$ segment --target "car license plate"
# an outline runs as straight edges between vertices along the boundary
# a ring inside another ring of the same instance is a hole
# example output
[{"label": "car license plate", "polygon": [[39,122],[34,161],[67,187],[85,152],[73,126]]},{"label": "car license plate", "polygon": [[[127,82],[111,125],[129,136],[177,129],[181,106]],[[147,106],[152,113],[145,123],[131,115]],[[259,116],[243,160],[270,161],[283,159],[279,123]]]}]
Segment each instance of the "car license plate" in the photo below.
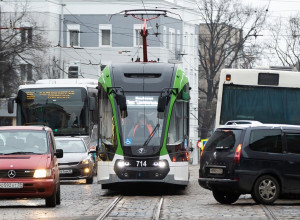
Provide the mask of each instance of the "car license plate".
[{"label": "car license plate", "polygon": [[23,188],[23,183],[0,183],[0,188],[5,189],[14,189]]},{"label": "car license plate", "polygon": [[221,168],[210,168],[210,174],[223,174],[223,169]]},{"label": "car license plate", "polygon": [[69,169],[65,170],[60,170],[60,174],[72,174],[73,173],[72,169]]}]

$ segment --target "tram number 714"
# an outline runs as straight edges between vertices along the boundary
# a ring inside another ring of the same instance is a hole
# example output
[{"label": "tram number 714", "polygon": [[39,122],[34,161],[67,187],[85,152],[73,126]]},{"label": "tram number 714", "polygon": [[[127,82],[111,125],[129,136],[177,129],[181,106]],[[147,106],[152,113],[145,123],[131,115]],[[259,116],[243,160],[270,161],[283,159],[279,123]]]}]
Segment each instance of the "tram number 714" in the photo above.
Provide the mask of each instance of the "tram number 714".
[{"label": "tram number 714", "polygon": [[147,165],[146,161],[136,161],[137,165],[137,167],[147,167]]}]

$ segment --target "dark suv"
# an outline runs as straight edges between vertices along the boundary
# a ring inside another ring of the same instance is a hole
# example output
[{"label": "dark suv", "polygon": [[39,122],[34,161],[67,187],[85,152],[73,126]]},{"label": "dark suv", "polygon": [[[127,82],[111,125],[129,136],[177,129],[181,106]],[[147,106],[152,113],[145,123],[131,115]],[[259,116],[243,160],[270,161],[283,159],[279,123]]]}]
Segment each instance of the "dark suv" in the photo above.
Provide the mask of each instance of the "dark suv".
[{"label": "dark suv", "polygon": [[257,125],[251,124],[249,125],[227,125],[217,128],[206,144],[201,157],[200,162],[199,178],[198,181],[201,186],[212,191],[215,199],[222,204],[230,204],[236,202],[241,194],[251,194],[253,199],[258,203],[265,204],[271,204],[277,199],[279,195],[288,194],[300,194],[300,126],[268,124]]}]

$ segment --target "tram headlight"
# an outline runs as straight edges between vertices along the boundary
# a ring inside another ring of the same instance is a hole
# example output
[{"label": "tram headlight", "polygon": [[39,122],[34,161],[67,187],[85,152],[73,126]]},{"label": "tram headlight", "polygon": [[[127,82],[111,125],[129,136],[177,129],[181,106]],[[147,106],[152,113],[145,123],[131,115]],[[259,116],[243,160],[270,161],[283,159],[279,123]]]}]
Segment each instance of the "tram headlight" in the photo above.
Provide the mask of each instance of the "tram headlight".
[{"label": "tram headlight", "polygon": [[161,161],[159,161],[158,166],[161,168],[165,168],[167,166],[167,162],[163,160]]},{"label": "tram headlight", "polygon": [[118,162],[117,160],[117,167],[120,168],[124,168],[125,166],[125,162],[123,160],[119,160]]},{"label": "tram headlight", "polygon": [[163,160],[159,160],[161,161],[157,161],[153,163],[153,167],[154,166],[161,168],[166,168],[167,166],[167,161]]},{"label": "tram headlight", "polygon": [[121,160],[117,160],[116,163],[117,167],[120,168],[125,168],[123,167],[128,166],[131,164],[127,161]]}]

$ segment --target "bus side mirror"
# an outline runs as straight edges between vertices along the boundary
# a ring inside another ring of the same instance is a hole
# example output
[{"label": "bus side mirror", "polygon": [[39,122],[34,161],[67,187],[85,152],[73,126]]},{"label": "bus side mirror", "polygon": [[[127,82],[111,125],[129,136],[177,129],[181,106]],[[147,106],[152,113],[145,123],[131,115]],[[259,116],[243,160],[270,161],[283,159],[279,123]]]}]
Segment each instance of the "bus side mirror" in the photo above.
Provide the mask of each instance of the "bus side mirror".
[{"label": "bus side mirror", "polygon": [[158,112],[164,112],[165,110],[165,106],[166,108],[168,96],[160,96],[158,100],[158,104],[157,109]]},{"label": "bus side mirror", "polygon": [[96,102],[95,97],[89,97],[89,110],[91,111],[95,111],[96,109]]},{"label": "bus side mirror", "polygon": [[14,112],[14,104],[15,98],[9,98],[8,103],[8,113],[10,113],[10,114]]}]

